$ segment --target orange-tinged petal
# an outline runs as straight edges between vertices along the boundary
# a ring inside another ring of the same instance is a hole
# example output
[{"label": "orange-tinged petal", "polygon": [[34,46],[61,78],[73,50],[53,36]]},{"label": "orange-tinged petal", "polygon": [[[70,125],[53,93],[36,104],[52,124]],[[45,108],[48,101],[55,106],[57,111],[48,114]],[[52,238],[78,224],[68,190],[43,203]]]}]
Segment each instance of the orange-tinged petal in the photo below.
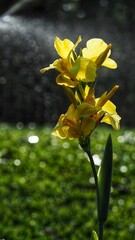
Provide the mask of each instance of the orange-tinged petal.
[{"label": "orange-tinged petal", "polygon": [[75,115],[76,120],[80,120],[82,117],[85,118],[90,116],[96,113],[101,109],[100,107],[96,107],[91,105],[88,103],[85,102],[81,104],[76,108]]},{"label": "orange-tinged petal", "polygon": [[62,139],[63,139],[67,138],[68,132],[69,127],[67,126],[58,126],[54,128],[52,132],[52,135],[56,136]]},{"label": "orange-tinged petal", "polygon": [[74,125],[76,123],[75,114],[75,108],[73,104],[71,104],[68,109],[68,110],[65,115],[65,120],[68,122],[70,122],[70,125]]},{"label": "orange-tinged petal", "polygon": [[52,132],[52,135],[54,135],[61,138],[62,139],[66,138],[67,136],[68,131],[69,127],[68,126],[64,126],[63,123],[63,119],[64,121],[65,116],[63,113],[59,118],[59,119],[55,127]]},{"label": "orange-tinged petal", "polygon": [[84,118],[82,121],[81,128],[82,134],[83,132],[83,137],[87,137],[92,131],[95,127],[95,123],[96,123],[95,119],[91,118]]},{"label": "orange-tinged petal", "polygon": [[79,125],[74,125],[74,126],[69,128],[67,137],[70,139],[79,138],[81,137],[80,125],[78,124]]}]

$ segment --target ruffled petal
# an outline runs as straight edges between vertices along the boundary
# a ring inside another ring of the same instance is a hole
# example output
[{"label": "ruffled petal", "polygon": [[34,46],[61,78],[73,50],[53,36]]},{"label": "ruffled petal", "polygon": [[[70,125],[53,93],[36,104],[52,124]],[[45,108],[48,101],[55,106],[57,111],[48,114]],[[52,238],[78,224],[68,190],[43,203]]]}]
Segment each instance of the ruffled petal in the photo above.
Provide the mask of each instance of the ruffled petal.
[{"label": "ruffled petal", "polygon": [[68,56],[70,52],[73,48],[74,46],[73,42],[68,39],[61,40],[60,38],[56,37],[54,42],[54,46],[59,56],[60,56],[64,59],[66,59]]},{"label": "ruffled petal", "polygon": [[[86,46],[87,47],[82,50],[83,56],[84,58],[88,58],[91,59],[97,57],[106,49],[107,45],[102,39],[98,38],[95,38],[88,40]],[[109,50],[109,55],[107,56],[109,56],[111,52]]]},{"label": "ruffled petal", "polygon": [[115,114],[106,114],[103,118],[101,122],[104,122],[110,125],[112,125],[112,126],[115,130],[119,130],[120,128],[120,119],[121,119],[119,115]]},{"label": "ruffled petal", "polygon": [[116,107],[109,99],[104,106],[103,105],[102,109],[105,113],[105,115],[102,120],[101,122],[104,122],[108,124],[112,125],[113,128],[117,130],[120,128],[120,119],[121,119],[119,115],[118,115],[116,111]]},{"label": "ruffled petal", "polygon": [[67,136],[69,127],[68,126],[64,126],[63,123],[63,121],[65,116],[63,113],[59,118],[59,119],[55,127],[52,132],[52,135],[56,136],[62,139],[65,139]]}]

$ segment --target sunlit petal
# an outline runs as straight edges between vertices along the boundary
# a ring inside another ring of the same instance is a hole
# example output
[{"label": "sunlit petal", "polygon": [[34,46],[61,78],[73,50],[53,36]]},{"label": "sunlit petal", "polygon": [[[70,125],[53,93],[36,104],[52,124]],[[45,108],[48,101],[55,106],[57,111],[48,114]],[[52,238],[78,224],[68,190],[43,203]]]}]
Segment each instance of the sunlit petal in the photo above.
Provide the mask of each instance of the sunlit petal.
[{"label": "sunlit petal", "polygon": [[119,115],[118,115],[116,111],[116,107],[112,102],[108,100],[104,106],[103,105],[102,110],[106,111],[104,112],[106,113],[101,122],[104,122],[108,124],[112,125],[113,128],[117,130],[120,128],[120,119],[121,119]]},{"label": "sunlit petal", "polygon": [[104,109],[104,111],[109,113],[112,114],[116,114],[116,107],[109,99],[104,105],[102,108],[103,111]]},{"label": "sunlit petal", "polygon": [[95,80],[96,74],[96,67],[95,63],[90,60],[85,58],[79,57],[75,62],[73,66],[70,70],[70,71],[78,80],[86,82],[91,82]]},{"label": "sunlit petal", "polygon": [[101,122],[104,122],[108,124],[112,125],[112,126],[115,130],[119,130],[120,128],[120,119],[121,119],[119,115],[115,114],[106,114],[103,118]]},{"label": "sunlit petal", "polygon": [[[82,50],[83,56],[84,58],[88,58],[91,59],[97,57],[106,49],[107,45],[102,39],[98,38],[95,38],[88,40],[86,46],[87,47]],[[109,54],[110,56],[110,51]]]},{"label": "sunlit petal", "polygon": [[54,42],[54,46],[59,56],[60,56],[64,59],[65,59],[67,58],[69,53],[72,49],[74,46],[73,42],[68,39],[61,40],[60,38],[56,37]]},{"label": "sunlit petal", "polygon": [[111,58],[107,58],[103,63],[102,66],[104,66],[112,69],[116,69],[117,67],[117,63],[113,60]]}]

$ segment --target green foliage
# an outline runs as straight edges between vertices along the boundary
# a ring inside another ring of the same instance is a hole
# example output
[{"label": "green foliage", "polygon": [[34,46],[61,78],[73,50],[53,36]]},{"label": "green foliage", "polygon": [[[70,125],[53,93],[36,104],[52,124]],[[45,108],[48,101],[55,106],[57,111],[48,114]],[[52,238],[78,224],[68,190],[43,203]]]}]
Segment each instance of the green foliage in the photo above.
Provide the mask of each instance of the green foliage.
[{"label": "green foliage", "polygon": [[[13,127],[2,124],[0,128],[0,239],[13,240],[40,240],[53,240],[57,239],[72,240],[90,239],[93,228],[97,231],[96,213],[95,186],[93,182],[93,177],[90,165],[85,154],[79,147],[77,141],[60,140],[51,135],[51,129],[46,127],[42,128],[34,128],[33,124],[24,129],[21,125]],[[122,130],[118,132],[113,131],[108,128],[98,128],[93,134],[91,144],[92,154],[98,154],[101,159],[103,158],[104,147],[108,134],[111,133],[113,141],[114,154],[113,173],[111,194],[110,209],[108,219],[105,225],[105,231],[104,235],[105,239],[135,240],[134,194],[135,184],[134,178],[135,166],[134,162],[135,158],[135,152],[134,148],[135,140],[135,130]],[[38,138],[30,138],[30,136],[38,136]],[[32,143],[32,141],[37,141],[37,143]]]}]

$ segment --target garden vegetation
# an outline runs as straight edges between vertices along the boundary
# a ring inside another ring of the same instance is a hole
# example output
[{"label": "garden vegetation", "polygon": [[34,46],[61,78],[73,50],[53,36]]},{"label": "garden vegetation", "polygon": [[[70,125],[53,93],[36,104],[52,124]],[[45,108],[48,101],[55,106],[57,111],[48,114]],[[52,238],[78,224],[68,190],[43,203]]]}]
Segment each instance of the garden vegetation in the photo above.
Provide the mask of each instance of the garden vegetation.
[{"label": "garden vegetation", "polygon": [[[96,217],[95,188],[94,181],[89,161],[78,145],[78,141],[64,140],[59,139],[51,135],[52,128],[46,127],[37,127],[33,124],[29,124],[28,127],[23,127],[23,124],[19,123],[14,127],[4,124],[0,125],[0,239],[11,240],[56,240],[54,239],[75,240],[90,239],[90,234],[93,226],[97,226]],[[94,131],[91,143],[93,156],[97,165],[98,165],[104,151],[104,143],[109,133],[111,133],[113,141],[113,150],[114,154],[112,187],[111,192],[110,209],[108,219],[105,225],[105,240],[108,235],[110,240],[116,239],[123,240],[135,240],[135,217],[134,213],[135,205],[133,200],[135,196],[135,183],[134,179],[135,167],[135,151],[134,147],[135,141],[135,130],[131,130],[123,129],[119,131],[114,131],[109,128],[99,127]],[[95,152],[100,152],[100,155],[96,155]]]}]

